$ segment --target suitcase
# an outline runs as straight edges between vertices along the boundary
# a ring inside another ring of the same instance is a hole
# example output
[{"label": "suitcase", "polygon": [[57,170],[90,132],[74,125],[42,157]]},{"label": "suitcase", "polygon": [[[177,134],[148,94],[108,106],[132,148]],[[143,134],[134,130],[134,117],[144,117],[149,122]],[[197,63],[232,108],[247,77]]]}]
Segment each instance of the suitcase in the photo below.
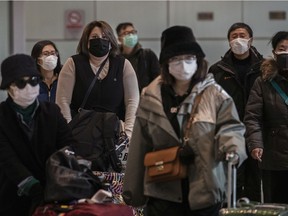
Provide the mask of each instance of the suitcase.
[{"label": "suitcase", "polygon": [[228,174],[227,195],[227,208],[222,208],[219,212],[219,216],[251,216],[255,215],[259,216],[263,215],[268,216],[288,216],[288,204],[270,203],[266,203],[250,202],[248,198],[242,198],[236,201],[236,176],[237,170],[235,165],[231,162],[231,158],[233,158],[234,154],[227,155],[228,167],[228,171],[227,176]]},{"label": "suitcase", "polygon": [[32,216],[58,216],[62,215],[69,216],[134,216],[133,209],[130,207],[126,205],[117,204],[109,203],[98,204],[82,203],[78,203],[76,204],[67,205],[55,204],[47,204],[43,206],[38,207],[35,211]]}]

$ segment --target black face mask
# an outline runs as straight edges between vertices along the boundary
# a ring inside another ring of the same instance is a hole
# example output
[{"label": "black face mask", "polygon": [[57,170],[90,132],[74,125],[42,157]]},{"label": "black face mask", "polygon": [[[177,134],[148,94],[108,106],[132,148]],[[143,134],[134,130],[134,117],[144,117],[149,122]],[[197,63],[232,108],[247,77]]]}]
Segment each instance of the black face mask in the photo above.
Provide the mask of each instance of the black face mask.
[{"label": "black face mask", "polygon": [[90,44],[89,48],[89,52],[93,55],[97,57],[102,57],[108,53],[110,48],[109,46],[110,42],[107,40],[101,38],[97,38],[95,39],[90,39],[89,42]]},{"label": "black face mask", "polygon": [[282,53],[284,54],[277,54],[276,56],[276,60],[278,67],[281,71],[287,71],[288,69],[288,54],[286,53]]}]

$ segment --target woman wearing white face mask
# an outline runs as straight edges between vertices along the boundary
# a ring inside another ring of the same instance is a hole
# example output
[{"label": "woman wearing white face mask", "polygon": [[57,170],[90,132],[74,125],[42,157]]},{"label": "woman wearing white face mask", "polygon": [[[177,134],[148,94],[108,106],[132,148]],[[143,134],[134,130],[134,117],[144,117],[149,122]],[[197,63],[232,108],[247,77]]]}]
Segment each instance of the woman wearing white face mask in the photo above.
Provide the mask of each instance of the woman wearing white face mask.
[{"label": "woman wearing white face mask", "polygon": [[[207,64],[204,53],[195,39],[191,29],[184,26],[174,26],[163,31],[161,39],[161,51],[160,55],[161,75],[154,80],[148,87],[143,90],[137,113],[130,144],[127,166],[125,171],[124,186],[122,195],[126,203],[135,206],[142,206],[146,204],[146,216],[189,215],[217,216],[222,203],[225,199],[226,178],[225,173],[225,164],[222,159],[225,158],[226,153],[236,152],[235,163],[241,164],[246,158],[244,138],[244,127],[239,118],[233,100],[220,86],[216,84],[212,74],[207,74]],[[188,176],[181,180],[167,182],[155,183],[146,181],[145,170],[143,163],[144,157],[147,152],[168,148],[174,146],[182,146],[188,120],[195,104],[195,98],[201,98],[196,109],[195,116],[188,131],[187,143],[180,152],[181,161],[188,166]]]},{"label": "woman wearing white face mask", "polygon": [[67,124],[57,105],[53,103],[40,102],[37,98],[39,91],[40,74],[36,67],[34,59],[31,56],[23,54],[16,54],[7,58],[2,62],[1,67],[2,82],[0,88],[3,90],[7,90],[8,98],[0,104],[0,203],[0,215],[11,215],[31,216],[37,205],[42,204],[44,197],[44,189],[46,180],[45,169],[45,163],[48,157],[57,150],[74,143],[70,127]]},{"label": "woman wearing white face mask", "polygon": [[59,52],[56,46],[52,41],[48,40],[44,40],[36,43],[32,49],[31,54],[31,55],[36,61],[37,67],[40,73],[41,73],[40,92],[38,98],[41,101],[47,101],[56,103],[55,102],[56,93],[58,78],[58,76],[62,67],[60,59]]}]

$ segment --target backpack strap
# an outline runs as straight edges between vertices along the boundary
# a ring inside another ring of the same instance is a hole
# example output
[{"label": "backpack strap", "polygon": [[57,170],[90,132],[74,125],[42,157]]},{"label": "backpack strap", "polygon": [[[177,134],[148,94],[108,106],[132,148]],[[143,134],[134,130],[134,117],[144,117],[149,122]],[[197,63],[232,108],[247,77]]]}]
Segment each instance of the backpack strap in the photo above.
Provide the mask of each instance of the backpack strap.
[{"label": "backpack strap", "polygon": [[271,80],[270,82],[271,84],[279,94],[282,98],[287,106],[288,104],[288,96],[286,94],[274,80]]}]

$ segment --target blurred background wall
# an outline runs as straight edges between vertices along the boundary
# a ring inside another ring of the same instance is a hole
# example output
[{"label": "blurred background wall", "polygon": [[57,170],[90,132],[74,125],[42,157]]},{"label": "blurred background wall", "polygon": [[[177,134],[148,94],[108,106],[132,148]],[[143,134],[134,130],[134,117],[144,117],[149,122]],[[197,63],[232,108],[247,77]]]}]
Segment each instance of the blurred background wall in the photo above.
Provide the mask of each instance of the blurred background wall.
[{"label": "blurred background wall", "polygon": [[[169,26],[178,25],[185,25],[192,28],[197,39],[206,54],[206,57],[210,65],[220,59],[229,48],[227,40],[227,30],[234,22],[244,22],[251,26],[254,32],[254,40],[253,44],[264,57],[271,55],[271,45],[267,43],[277,31],[283,30],[287,30],[288,25],[287,21],[288,1],[249,1],[245,0],[239,1],[172,1],[168,0],[154,1],[77,1],[0,1],[0,59],[1,61],[12,53],[23,53],[30,54],[33,45],[39,40],[48,39],[55,42],[60,52],[62,63],[64,63],[69,56],[75,54],[77,45],[83,29],[86,24],[93,20],[103,20],[108,22],[114,30],[119,22],[133,22],[138,32],[140,43],[146,48],[151,48],[158,56],[160,51],[160,42],[161,32]],[[0,101],[6,97],[5,92],[0,91]]]}]

